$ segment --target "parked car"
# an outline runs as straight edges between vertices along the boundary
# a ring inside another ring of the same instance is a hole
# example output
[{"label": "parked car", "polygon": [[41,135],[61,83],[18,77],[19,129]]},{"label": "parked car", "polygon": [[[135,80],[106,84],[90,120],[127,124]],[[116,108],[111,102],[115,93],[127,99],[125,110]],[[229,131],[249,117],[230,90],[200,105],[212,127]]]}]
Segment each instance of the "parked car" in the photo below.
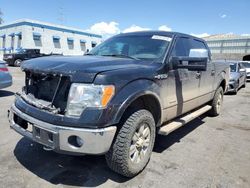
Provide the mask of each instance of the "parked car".
[{"label": "parked car", "polygon": [[60,55],[58,54],[46,54],[40,53],[40,49],[19,49],[17,52],[8,54],[4,54],[3,60],[7,62],[9,66],[20,66],[24,60],[29,60],[29,59],[41,57],[45,56],[56,55]]},{"label": "parked car", "polygon": [[2,89],[8,87],[12,85],[12,77],[8,70],[8,69],[5,62],[1,61],[0,62],[0,89]]},{"label": "parked car", "polygon": [[26,83],[22,93],[17,94],[15,101],[9,112],[10,126],[20,134],[41,144],[48,150],[71,154],[89,154],[96,155],[105,154],[107,163],[110,168],[124,176],[131,177],[142,171],[149,161],[155,140],[156,134],[168,134],[207,111],[213,116],[220,115],[223,98],[223,93],[226,91],[229,79],[229,65],[224,62],[211,62],[211,54],[205,40],[192,36],[175,32],[149,31],[122,34],[112,37],[96,47],[84,56],[76,57],[46,57],[30,60],[21,66],[26,75]]},{"label": "parked car", "polygon": [[241,62],[245,68],[246,70],[247,81],[250,81],[250,61],[241,61]]},{"label": "parked car", "polygon": [[246,70],[242,62],[230,62],[230,78],[228,92],[235,93],[233,94],[237,94],[238,90],[242,87],[244,88],[246,85]]}]

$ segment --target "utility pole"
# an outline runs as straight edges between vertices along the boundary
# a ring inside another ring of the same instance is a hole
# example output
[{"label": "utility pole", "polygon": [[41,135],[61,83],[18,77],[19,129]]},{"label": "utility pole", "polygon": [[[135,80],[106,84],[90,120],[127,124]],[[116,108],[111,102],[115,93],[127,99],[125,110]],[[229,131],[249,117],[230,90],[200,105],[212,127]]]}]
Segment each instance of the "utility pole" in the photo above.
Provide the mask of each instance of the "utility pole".
[{"label": "utility pole", "polygon": [[59,4],[58,11],[58,18],[57,19],[59,24],[61,25],[65,25],[65,17],[64,13],[63,2],[60,0],[58,0],[58,6]]},{"label": "utility pole", "polygon": [[2,19],[3,14],[0,8],[0,24],[4,23],[3,22],[3,17]]},{"label": "utility pole", "polygon": [[63,22],[65,22],[63,8],[61,5],[59,8],[58,17],[58,21],[60,25],[64,25],[65,23]]}]

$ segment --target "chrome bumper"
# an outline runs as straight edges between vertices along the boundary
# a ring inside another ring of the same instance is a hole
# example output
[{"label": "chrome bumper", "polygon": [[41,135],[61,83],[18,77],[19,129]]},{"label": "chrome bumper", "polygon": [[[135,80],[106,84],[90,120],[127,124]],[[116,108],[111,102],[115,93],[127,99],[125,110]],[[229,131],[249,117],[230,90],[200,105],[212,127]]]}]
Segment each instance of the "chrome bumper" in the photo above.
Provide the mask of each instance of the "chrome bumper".
[{"label": "chrome bumper", "polygon": [[[13,104],[8,114],[10,125],[10,127],[20,134],[51,149],[59,152],[77,154],[101,154],[106,153],[109,149],[112,143],[116,130],[116,126],[106,127],[108,128],[93,129],[79,128],[65,127],[51,124],[41,121],[30,116],[22,112]],[[76,138],[81,140],[81,145],[78,144]]]}]

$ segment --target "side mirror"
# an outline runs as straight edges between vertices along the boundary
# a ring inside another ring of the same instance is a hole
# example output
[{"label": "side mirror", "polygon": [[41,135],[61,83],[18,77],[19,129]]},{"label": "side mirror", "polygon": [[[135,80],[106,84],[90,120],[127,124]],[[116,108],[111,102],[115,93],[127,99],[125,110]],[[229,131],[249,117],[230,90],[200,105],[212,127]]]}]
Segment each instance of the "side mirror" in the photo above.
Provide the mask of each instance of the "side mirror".
[{"label": "side mirror", "polygon": [[206,71],[207,69],[207,64],[208,58],[200,57],[187,57],[179,56],[177,57],[172,57],[171,60],[172,64],[174,69],[187,69],[191,71]]},{"label": "side mirror", "polygon": [[207,70],[208,54],[208,50],[204,49],[190,49],[189,56],[182,56],[172,57],[171,60],[170,60],[174,69],[187,69],[191,71],[205,71]]}]

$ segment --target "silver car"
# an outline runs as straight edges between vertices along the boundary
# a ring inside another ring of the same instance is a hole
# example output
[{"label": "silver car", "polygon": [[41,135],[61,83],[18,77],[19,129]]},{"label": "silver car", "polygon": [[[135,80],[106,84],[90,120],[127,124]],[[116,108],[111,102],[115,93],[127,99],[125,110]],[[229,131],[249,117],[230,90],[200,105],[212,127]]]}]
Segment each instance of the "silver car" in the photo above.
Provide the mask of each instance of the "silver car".
[{"label": "silver car", "polygon": [[9,72],[5,62],[1,61],[0,62],[0,89],[2,89],[8,87],[12,85],[12,77]]},{"label": "silver car", "polygon": [[230,78],[228,92],[230,92],[236,94],[241,87],[245,87],[246,85],[246,70],[244,66],[241,62],[230,62]]}]

